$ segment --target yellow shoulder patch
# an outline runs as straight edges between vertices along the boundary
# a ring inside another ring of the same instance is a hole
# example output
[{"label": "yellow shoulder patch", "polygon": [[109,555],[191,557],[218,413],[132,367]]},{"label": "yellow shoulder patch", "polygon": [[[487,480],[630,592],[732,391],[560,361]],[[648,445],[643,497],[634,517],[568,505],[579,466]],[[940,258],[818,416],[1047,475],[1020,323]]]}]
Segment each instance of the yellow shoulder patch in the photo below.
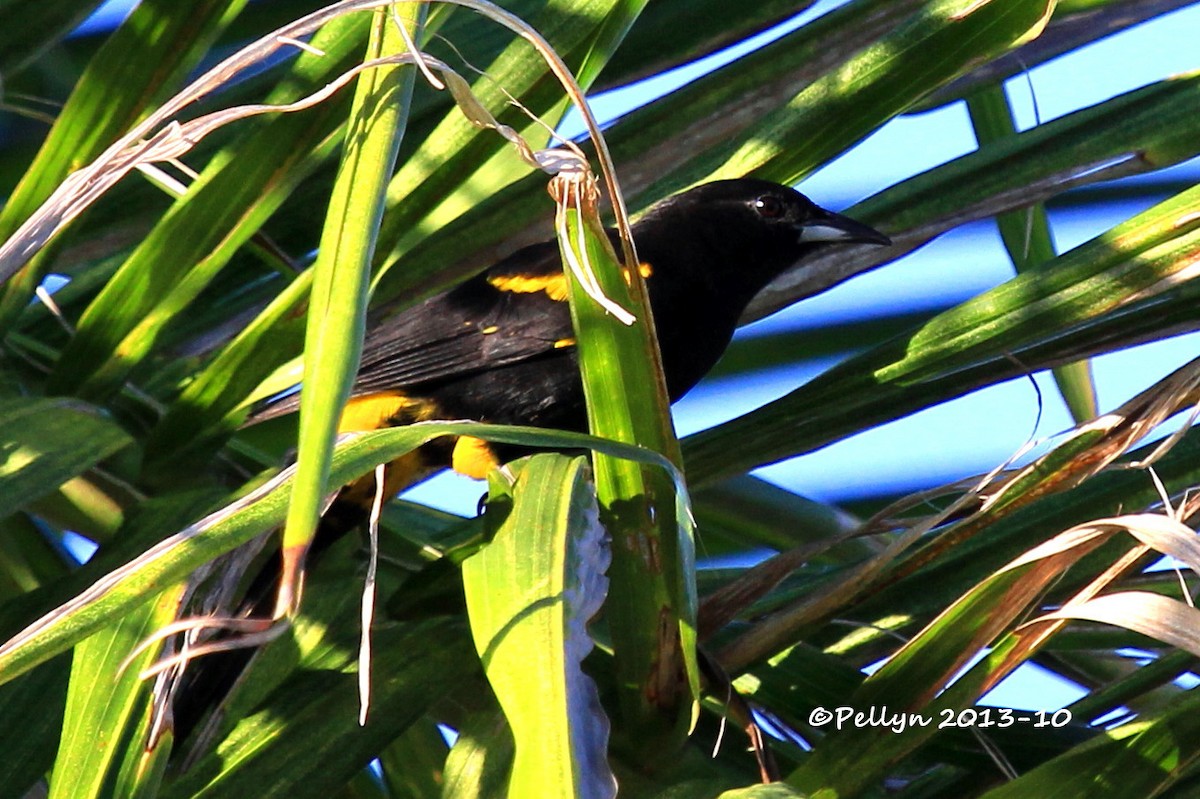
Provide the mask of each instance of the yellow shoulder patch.
[{"label": "yellow shoulder patch", "polygon": [[338,433],[367,431],[432,419],[438,415],[436,405],[429,400],[411,397],[401,392],[384,392],[351,398],[339,419]]},{"label": "yellow shoulder patch", "polygon": [[456,441],[452,455],[452,468],[456,472],[475,479],[484,479],[489,472],[500,465],[499,460],[487,442],[477,438],[468,436],[461,436]]},{"label": "yellow shoulder patch", "polygon": [[514,275],[489,277],[488,282],[494,287],[502,291],[517,293],[535,293],[543,290],[553,301],[566,301],[568,297],[568,290],[565,276],[562,272],[551,275],[535,276],[526,276]]},{"label": "yellow shoulder patch", "polygon": [[[638,272],[643,279],[648,279],[653,273],[653,268],[648,262],[642,262],[637,265]],[[627,268],[622,266],[622,274],[627,284],[632,285],[631,271]]]}]

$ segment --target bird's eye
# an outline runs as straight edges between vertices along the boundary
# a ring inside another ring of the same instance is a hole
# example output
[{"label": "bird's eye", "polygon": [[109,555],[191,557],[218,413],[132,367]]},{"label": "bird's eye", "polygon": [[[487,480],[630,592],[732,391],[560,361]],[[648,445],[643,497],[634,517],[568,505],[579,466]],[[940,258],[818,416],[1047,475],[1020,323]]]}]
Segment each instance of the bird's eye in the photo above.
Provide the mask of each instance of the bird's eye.
[{"label": "bird's eye", "polygon": [[754,205],[755,209],[760,216],[766,219],[774,219],[783,216],[785,210],[783,202],[777,197],[770,195],[764,195],[755,200]]}]

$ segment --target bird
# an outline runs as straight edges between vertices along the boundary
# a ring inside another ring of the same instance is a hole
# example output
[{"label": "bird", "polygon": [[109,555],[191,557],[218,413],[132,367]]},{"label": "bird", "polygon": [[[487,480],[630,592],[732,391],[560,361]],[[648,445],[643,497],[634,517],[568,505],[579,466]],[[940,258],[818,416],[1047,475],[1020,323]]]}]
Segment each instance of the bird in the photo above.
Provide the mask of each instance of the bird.
[{"label": "bird", "polygon": [[[359,368],[339,424],[339,433],[358,432],[439,419],[470,420],[587,432],[586,409],[559,246],[554,239],[521,248],[457,286],[399,312],[371,320],[365,335]],[[657,202],[632,225],[632,232],[655,324],[669,399],[677,402],[713,368],[730,343],[747,305],[767,284],[806,257],[831,247],[853,244],[889,245],[888,237],[863,223],[824,209],[791,187],[760,179],[742,178],[705,183]],[[387,497],[447,467],[476,479],[520,452],[468,437],[432,441],[389,465],[384,489]],[[322,548],[365,521],[377,487],[371,477],[343,488],[323,518],[314,546]],[[208,689],[175,706],[176,736],[184,737],[194,723],[195,706],[210,703]],[[246,424],[254,424],[298,410],[296,394],[269,401],[252,413]],[[258,580],[260,594],[269,592],[269,581]]]},{"label": "bird", "polygon": [[[559,246],[553,239],[522,248],[458,286],[368,326],[359,367],[338,433],[359,432],[439,418],[586,431],[586,412]],[[632,227],[655,324],[669,399],[675,403],[712,369],[730,343],[739,319],[754,296],[775,278],[808,255],[831,246],[850,243],[891,244],[888,238],[869,226],[819,207],[795,189],[765,180],[746,178],[705,183],[653,205]],[[504,450],[469,438],[423,446],[406,462],[392,465],[389,494],[445,467],[478,479],[504,460]],[[293,412],[300,406],[297,393],[268,403],[253,413],[248,425]]]}]

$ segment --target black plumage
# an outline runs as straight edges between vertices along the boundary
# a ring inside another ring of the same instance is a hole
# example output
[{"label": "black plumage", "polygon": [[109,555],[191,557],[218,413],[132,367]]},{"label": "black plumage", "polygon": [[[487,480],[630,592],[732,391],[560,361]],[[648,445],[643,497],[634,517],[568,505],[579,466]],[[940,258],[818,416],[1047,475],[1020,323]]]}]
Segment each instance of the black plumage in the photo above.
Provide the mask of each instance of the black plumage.
[{"label": "black plumage", "polygon": [[[373,320],[365,337],[361,363],[341,425],[344,432],[431,419],[465,419],[586,431],[586,413],[558,244],[552,241],[523,248],[457,287],[400,312]],[[668,392],[674,402],[711,370],[730,342],[738,321],[751,299],[774,278],[810,254],[827,247],[856,242],[887,245],[889,239],[863,224],[824,210],[791,188],[762,180],[744,179],[707,183],[658,203],[634,224],[633,234],[653,311]],[[397,490],[441,468],[451,467],[479,477],[505,453],[475,441],[460,460],[457,445],[439,439],[392,464],[387,489]],[[201,713],[220,696],[247,659],[245,652],[230,652],[210,658],[176,704],[176,732],[185,738]],[[315,545],[318,550],[365,518],[374,490],[373,477],[344,489],[323,520]],[[263,616],[275,591],[271,581],[278,573],[277,562],[255,580],[243,612]],[[295,411],[299,400],[294,394],[257,410],[250,423]]]}]

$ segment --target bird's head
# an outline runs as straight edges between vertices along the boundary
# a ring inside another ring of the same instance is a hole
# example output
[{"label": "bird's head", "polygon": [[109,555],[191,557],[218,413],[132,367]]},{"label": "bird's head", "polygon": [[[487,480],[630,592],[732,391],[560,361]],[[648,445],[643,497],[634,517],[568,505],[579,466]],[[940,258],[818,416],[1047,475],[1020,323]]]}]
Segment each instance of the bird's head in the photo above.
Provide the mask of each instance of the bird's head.
[{"label": "bird's head", "polygon": [[781,248],[798,248],[801,254],[811,245],[834,243],[864,243],[887,245],[891,243],[889,238],[875,229],[849,218],[822,208],[794,189],[783,185],[763,180],[744,178],[706,183],[670,198],[663,205],[662,210],[672,214],[680,212],[702,218],[721,218],[726,225],[738,226],[741,235],[762,237],[776,243]]},{"label": "bird's head", "polygon": [[[727,290],[731,285],[729,273],[738,274],[737,287],[746,295],[733,300],[745,303],[766,284],[806,256],[835,245],[858,243],[890,245],[890,238],[867,225],[822,208],[792,188],[764,180],[747,178],[707,183],[668,198],[651,208],[638,222],[634,232],[640,251],[645,240],[656,247],[667,241],[676,251],[674,261],[691,265],[693,277],[713,283],[713,287]],[[656,228],[659,232],[643,238],[636,233]],[[660,253],[646,253],[653,261]]]}]

